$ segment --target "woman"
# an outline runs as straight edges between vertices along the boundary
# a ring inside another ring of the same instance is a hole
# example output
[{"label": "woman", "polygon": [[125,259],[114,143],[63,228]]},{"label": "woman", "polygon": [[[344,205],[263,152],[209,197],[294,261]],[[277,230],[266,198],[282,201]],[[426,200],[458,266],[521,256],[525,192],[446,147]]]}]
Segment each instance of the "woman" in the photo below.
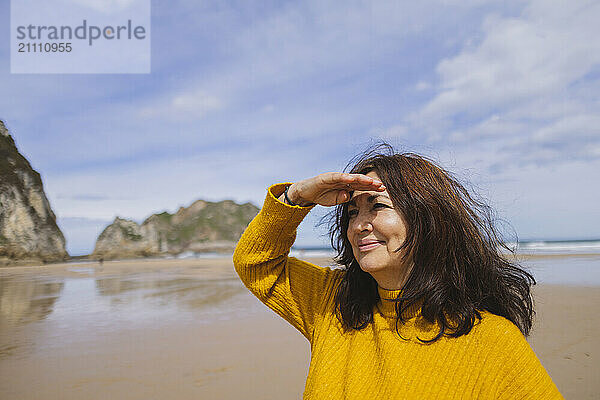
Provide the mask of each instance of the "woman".
[{"label": "woman", "polygon": [[[304,399],[562,399],[561,395],[525,339],[532,325],[533,311],[530,286],[536,282],[530,274],[503,258],[498,251],[500,243],[488,209],[445,171],[426,158],[413,154],[395,154],[390,146],[384,146],[384,151],[374,150],[361,157],[348,173],[326,173],[294,183],[277,184],[270,187],[263,208],[246,230],[239,242],[234,255],[235,268],[245,285],[263,302],[299,330],[311,343],[311,361],[304,394]],[[288,256],[299,224],[315,204],[335,207],[330,232],[340,269],[323,268]]]}]

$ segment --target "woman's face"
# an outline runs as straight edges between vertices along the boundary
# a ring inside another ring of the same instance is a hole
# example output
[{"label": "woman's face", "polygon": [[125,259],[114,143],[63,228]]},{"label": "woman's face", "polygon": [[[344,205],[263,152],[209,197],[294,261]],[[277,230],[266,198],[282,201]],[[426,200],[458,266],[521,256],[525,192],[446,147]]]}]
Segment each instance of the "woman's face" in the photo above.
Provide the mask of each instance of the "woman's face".
[{"label": "woman's face", "polygon": [[[370,273],[376,280],[381,287],[388,289],[400,289],[404,283],[407,273],[402,261],[402,252],[395,251],[404,243],[406,236],[406,227],[400,213],[395,209],[387,191],[380,192],[372,191],[354,191],[348,206],[349,223],[347,233],[348,239],[351,243],[354,256],[363,271]],[[374,170],[365,175],[379,180],[378,176]]]}]

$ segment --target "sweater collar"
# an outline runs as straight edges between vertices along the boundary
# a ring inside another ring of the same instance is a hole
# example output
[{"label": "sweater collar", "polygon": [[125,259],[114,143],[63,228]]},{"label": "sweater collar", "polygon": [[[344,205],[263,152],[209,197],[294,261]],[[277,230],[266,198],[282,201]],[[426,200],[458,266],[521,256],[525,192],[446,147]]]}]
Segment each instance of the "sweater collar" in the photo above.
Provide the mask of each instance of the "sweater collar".
[{"label": "sweater collar", "polygon": [[[378,286],[378,291],[380,299],[377,305],[378,309],[384,316],[396,318],[396,309],[395,309],[397,301],[393,301],[401,297],[402,293],[402,289],[396,290],[389,290]],[[422,302],[417,302],[416,304],[412,305],[407,309],[403,313],[403,319],[410,319],[417,316],[420,313]]]}]

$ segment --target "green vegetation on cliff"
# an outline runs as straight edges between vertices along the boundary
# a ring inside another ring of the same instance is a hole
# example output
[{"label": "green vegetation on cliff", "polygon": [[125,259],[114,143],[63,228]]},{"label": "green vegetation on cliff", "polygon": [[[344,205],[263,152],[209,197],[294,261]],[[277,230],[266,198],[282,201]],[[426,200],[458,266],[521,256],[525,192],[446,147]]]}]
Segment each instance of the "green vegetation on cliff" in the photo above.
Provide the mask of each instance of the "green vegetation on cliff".
[{"label": "green vegetation on cliff", "polygon": [[201,252],[210,251],[228,252],[232,250],[250,221],[255,217],[259,210],[256,206],[249,203],[240,205],[230,200],[215,202],[197,200],[187,208],[182,207],[175,213],[163,212],[151,215],[140,225],[130,220],[118,218],[101,233],[96,244],[93,256],[108,258],[139,257],[167,254],[178,254],[185,251]]}]

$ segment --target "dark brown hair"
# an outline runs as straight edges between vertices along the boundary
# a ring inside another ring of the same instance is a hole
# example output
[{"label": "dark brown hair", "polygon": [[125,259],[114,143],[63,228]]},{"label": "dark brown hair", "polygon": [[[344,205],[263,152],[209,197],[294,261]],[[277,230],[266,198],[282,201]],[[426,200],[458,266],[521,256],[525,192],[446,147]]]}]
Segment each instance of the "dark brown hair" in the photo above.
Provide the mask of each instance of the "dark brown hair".
[{"label": "dark brown hair", "polygon": [[[395,209],[401,214],[407,226],[406,240],[398,250],[414,264],[395,306],[397,316],[396,327],[404,322],[403,311],[422,301],[421,315],[430,323],[439,323],[440,332],[431,340],[420,340],[425,343],[434,342],[443,336],[458,337],[469,333],[483,310],[504,317],[513,322],[526,337],[531,329],[534,312],[530,287],[536,284],[534,277],[517,264],[501,254],[501,249],[515,253],[500,237],[492,209],[472,194],[449,173],[425,157],[412,153],[397,154],[389,144],[381,143],[357,158],[348,172],[365,174],[374,170],[386,187]],[[336,254],[335,261],[346,268],[335,295],[336,313],[345,329],[360,330],[373,321],[373,309],[379,300],[377,283],[373,277],[361,269],[353,255],[351,244],[347,236],[349,220],[347,202],[337,206],[329,216],[331,242]]]}]

